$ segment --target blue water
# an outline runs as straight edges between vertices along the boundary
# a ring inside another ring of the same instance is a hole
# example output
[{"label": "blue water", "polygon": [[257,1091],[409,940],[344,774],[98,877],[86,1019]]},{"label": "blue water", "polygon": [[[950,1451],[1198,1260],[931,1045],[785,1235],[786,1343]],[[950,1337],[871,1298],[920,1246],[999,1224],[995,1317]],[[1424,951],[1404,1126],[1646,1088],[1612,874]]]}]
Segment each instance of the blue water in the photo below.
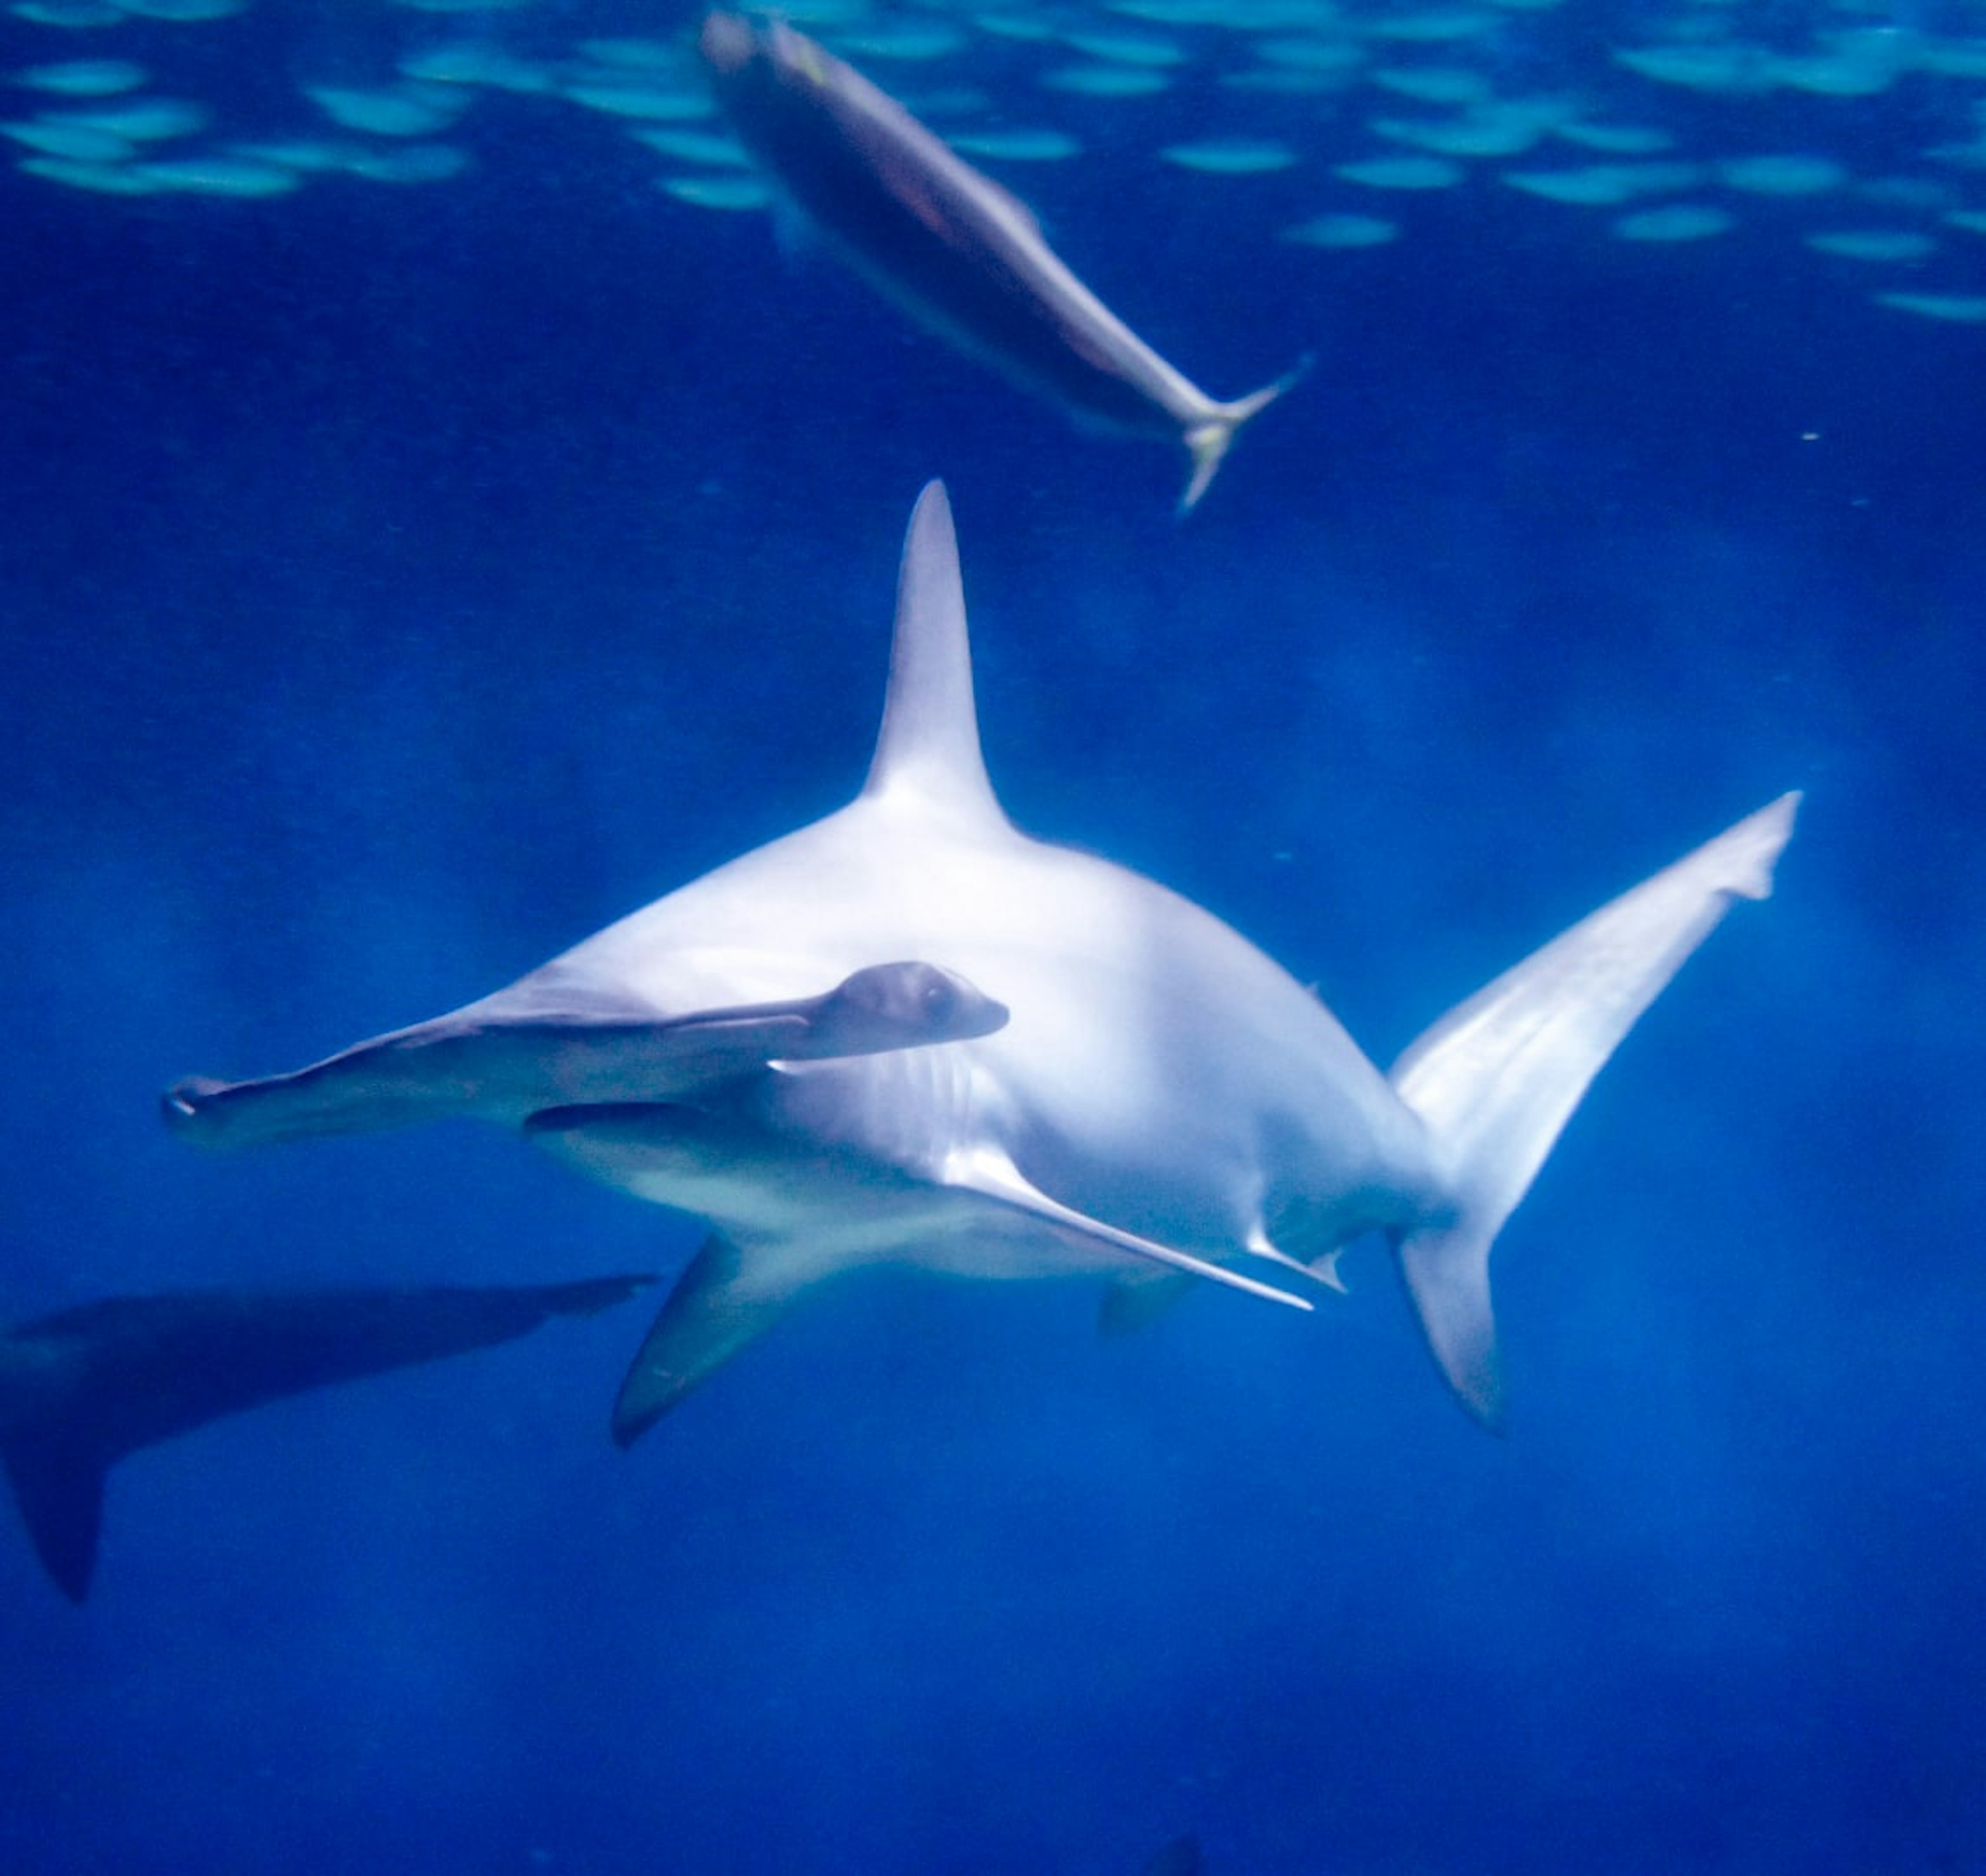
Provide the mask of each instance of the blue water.
[{"label": "blue water", "polygon": [[101,199],[0,179],[0,933],[9,1095],[0,1296],[19,1318],[103,1295],[210,1284],[530,1281],[682,1265],[698,1232],[467,1127],[207,1157],[167,1137],[156,1093],[185,1071],[267,1072],[473,997],[729,855],[842,802],[860,780],[880,697],[895,550],[920,482],[947,477],[961,525],[990,765],[1016,821],[1163,877],[1227,917],[1319,989],[1376,1059],[1571,919],[1786,787],[1808,795],[1772,902],[1735,913],[1621,1051],[1500,1242],[1495,1274],[1513,1413],[1500,1441],[1456,1410],[1378,1254],[1348,1261],[1353,1296],[1308,1320],[1208,1293],[1126,1342],[1097,1343],[1092,1289],[868,1277],[820,1297],[624,1456],[604,1437],[638,1307],[461,1360],[279,1404],[136,1457],[117,1472],[91,1602],[62,1603],[15,1530],[0,1533],[0,1862],[16,1871],[1131,1872],[1190,1830],[1213,1874],[1986,1871],[1981,1212],[1981,602],[1986,569],[1979,329],[1901,321],[1767,248],[1637,248],[1475,190],[1419,207],[1413,239],[1336,255],[1231,239],[1220,201],[1113,151],[1105,124],[1089,157],[1029,184],[1061,247],[1162,349],[1224,395],[1314,354],[1311,378],[1245,435],[1200,513],[1173,520],[1180,466],[1161,449],[1086,437],[912,330],[757,217],[688,215],[613,146],[510,133],[445,189],[317,189],[271,203]]}]

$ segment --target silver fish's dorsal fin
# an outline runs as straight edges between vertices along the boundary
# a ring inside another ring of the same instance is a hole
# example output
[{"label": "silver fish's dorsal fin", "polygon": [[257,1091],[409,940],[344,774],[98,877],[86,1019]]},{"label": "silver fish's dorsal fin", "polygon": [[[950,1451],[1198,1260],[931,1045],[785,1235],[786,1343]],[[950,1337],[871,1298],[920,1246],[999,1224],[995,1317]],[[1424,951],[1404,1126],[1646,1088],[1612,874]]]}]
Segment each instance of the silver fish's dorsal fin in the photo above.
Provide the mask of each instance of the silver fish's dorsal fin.
[{"label": "silver fish's dorsal fin", "polygon": [[927,484],[913,511],[900,565],[890,674],[881,728],[863,792],[864,799],[914,801],[971,815],[1005,820],[985,772],[978,737],[962,584],[950,504],[941,482]]}]

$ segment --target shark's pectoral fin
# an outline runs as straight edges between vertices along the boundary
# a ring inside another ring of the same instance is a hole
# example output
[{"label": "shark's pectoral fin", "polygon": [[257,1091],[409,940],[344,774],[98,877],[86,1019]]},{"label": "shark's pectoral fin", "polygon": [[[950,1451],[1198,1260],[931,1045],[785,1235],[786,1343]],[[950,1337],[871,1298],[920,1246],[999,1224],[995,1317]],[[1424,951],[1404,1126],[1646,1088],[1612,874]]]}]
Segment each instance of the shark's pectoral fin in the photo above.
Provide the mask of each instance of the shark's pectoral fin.
[{"label": "shark's pectoral fin", "polygon": [[618,1445],[625,1449],[725,1362],[776,1323],[796,1293],[792,1287],[767,1282],[759,1259],[719,1235],[708,1238],[671,1293],[628,1370],[614,1407],[611,1435]]},{"label": "shark's pectoral fin", "polygon": [[1766,898],[1776,860],[1791,833],[1799,796],[1786,795],[1577,924],[1452,1011],[1412,1045],[1391,1072],[1394,1088],[1424,1122],[1452,1210],[1398,1236],[1401,1268],[1433,1354],[1459,1400],[1480,1421],[1495,1426],[1502,1409],[1487,1264],[1496,1232],[1522,1197],[1593,1078],[1646,1008],[1738,898]]},{"label": "shark's pectoral fin", "polygon": [[96,1558],[107,1474],[112,1457],[91,1445],[64,1438],[56,1431],[30,1429],[10,1434],[0,1444],[0,1456],[36,1554],[52,1579],[72,1602],[81,1604],[87,1596]]},{"label": "shark's pectoral fin", "polygon": [[1053,1225],[1076,1237],[1104,1244],[1163,1266],[1299,1310],[1311,1310],[1308,1302],[1219,1265],[1119,1229],[1059,1203],[1032,1185],[1004,1154],[982,1148],[954,1154],[945,1166],[942,1183],[955,1189],[966,1190]]},{"label": "shark's pectoral fin", "polygon": [[520,1121],[534,1112],[575,1104],[670,1101],[736,1079],[776,1061],[812,1061],[867,1054],[981,1037],[1005,1025],[1008,1010],[953,972],[912,960],[867,966],[818,997],[658,1017],[562,978],[548,986],[530,980],[480,1005],[367,1042],[292,1074],[233,1084],[197,1077],[181,1081],[163,1098],[164,1117],[176,1130],[205,1145],[234,1145],[383,1128],[456,1112]]}]

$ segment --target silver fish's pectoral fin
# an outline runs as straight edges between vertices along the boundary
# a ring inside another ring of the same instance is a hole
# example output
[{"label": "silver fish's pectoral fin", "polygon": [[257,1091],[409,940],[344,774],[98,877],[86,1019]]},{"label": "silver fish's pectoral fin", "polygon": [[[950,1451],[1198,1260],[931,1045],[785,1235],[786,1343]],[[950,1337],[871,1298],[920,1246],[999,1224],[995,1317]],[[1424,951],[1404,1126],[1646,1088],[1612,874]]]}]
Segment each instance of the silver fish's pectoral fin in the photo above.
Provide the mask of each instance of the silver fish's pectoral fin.
[{"label": "silver fish's pectoral fin", "polygon": [[730,1357],[776,1325],[797,1293],[790,1287],[766,1283],[751,1252],[715,1233],[708,1239],[678,1281],[631,1365],[614,1404],[611,1430],[615,1443],[624,1450]]},{"label": "silver fish's pectoral fin", "polygon": [[375,1131],[451,1114],[471,1113],[513,1122],[543,1109],[592,1102],[665,1100],[735,1079],[777,1061],[810,1061],[866,1054],[983,1036],[1005,1024],[1008,1010],[954,973],[920,960],[867,966],[819,997],[657,1018],[612,994],[593,995],[562,982],[552,997],[527,985],[438,1020],[375,1039],[291,1074],[234,1084],[199,1078],[181,1081],[163,1098],[163,1115],[176,1131],[202,1144],[235,1146],[324,1135]]},{"label": "silver fish's pectoral fin", "polygon": [[1591,1081],[1641,1015],[1737,899],[1768,897],[1776,859],[1792,833],[1799,795],[1789,793],[1588,916],[1450,1012],[1409,1047],[1391,1072],[1394,1088],[1425,1123],[1451,1211],[1395,1234],[1401,1269],[1432,1351],[1458,1399],[1486,1426],[1500,1423],[1502,1397],[1487,1266],[1495,1235],[1526,1191]]},{"label": "silver fish's pectoral fin", "polygon": [[1192,462],[1189,482],[1179,502],[1177,512],[1182,517],[1194,508],[1207,491],[1240,428],[1308,375],[1314,361],[1308,355],[1273,383],[1245,397],[1215,405],[1210,413],[1188,424],[1183,437]]},{"label": "silver fish's pectoral fin", "polygon": [[969,1191],[1055,1225],[1079,1237],[1102,1243],[1163,1266],[1305,1312],[1312,1307],[1309,1302],[1210,1262],[1121,1229],[1058,1203],[1029,1183],[1003,1153],[981,1148],[953,1154],[945,1165],[941,1182],[954,1189]]}]

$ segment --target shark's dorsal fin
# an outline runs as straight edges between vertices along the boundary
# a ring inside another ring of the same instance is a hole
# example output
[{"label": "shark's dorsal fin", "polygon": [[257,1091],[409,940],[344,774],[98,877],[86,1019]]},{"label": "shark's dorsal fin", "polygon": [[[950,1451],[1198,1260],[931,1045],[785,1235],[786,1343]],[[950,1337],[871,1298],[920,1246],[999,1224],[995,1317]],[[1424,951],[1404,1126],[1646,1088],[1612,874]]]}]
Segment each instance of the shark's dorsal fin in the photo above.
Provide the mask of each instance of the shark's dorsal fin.
[{"label": "shark's dorsal fin", "polygon": [[910,523],[900,565],[889,681],[881,728],[863,793],[864,799],[913,801],[974,816],[1005,820],[985,769],[978,737],[963,590],[951,508],[943,484],[934,480],[922,491]]}]

